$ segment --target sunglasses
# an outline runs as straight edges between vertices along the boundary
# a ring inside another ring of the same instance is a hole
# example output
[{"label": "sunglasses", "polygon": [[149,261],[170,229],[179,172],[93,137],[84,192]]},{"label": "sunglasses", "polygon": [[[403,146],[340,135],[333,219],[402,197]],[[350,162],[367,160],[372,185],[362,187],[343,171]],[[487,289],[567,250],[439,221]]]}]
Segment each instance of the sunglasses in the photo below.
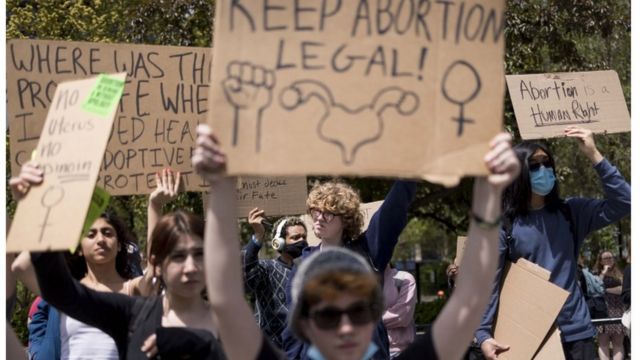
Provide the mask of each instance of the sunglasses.
[{"label": "sunglasses", "polygon": [[310,314],[310,318],[313,320],[317,327],[323,330],[331,330],[335,329],[340,325],[343,315],[346,314],[353,325],[364,325],[373,321],[373,311],[369,303],[365,301],[361,301],[353,304],[343,310],[336,307],[330,306],[324,308],[320,310],[315,311]]},{"label": "sunglasses", "polygon": [[542,166],[540,165],[544,165],[545,168],[552,168],[552,164],[551,160],[547,159],[549,160],[542,161],[544,162],[529,163],[529,170],[532,171],[536,171]]},{"label": "sunglasses", "polygon": [[322,211],[318,209],[311,209],[309,213],[312,219],[312,220],[316,220],[320,218],[322,218],[328,223],[329,223],[333,220],[336,215],[336,214],[330,212]]}]

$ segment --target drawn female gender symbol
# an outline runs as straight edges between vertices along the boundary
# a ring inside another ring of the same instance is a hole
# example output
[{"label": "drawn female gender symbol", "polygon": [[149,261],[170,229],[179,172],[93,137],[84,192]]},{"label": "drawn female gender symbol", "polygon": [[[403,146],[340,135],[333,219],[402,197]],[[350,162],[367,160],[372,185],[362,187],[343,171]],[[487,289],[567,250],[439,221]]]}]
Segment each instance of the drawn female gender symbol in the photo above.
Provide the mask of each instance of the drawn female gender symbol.
[{"label": "drawn female gender symbol", "polygon": [[[443,78],[441,85],[441,92],[448,101],[460,106],[459,117],[452,117],[452,121],[458,121],[459,125],[457,134],[459,138],[462,135],[464,123],[474,123],[473,119],[464,117],[464,105],[474,99],[478,94],[481,88],[481,80],[477,71],[471,64],[463,60],[457,60],[450,65],[445,72]],[[455,81],[450,84],[452,89],[447,89],[446,84],[451,74],[456,72],[458,76],[466,75],[463,72],[466,68],[473,78],[475,88],[473,89],[471,93],[464,98],[464,94],[468,91],[470,83],[469,81]],[[455,90],[462,89],[463,94],[456,94]],[[454,99],[451,95],[452,91],[456,97],[461,99]]]},{"label": "drawn female gender symbol", "polygon": [[39,238],[39,242],[42,242],[43,237],[45,228],[51,225],[48,222],[49,215],[52,208],[61,202],[64,197],[64,189],[60,186],[56,185],[52,185],[46,190],[41,199],[41,203],[46,209],[45,217],[44,221],[41,225],[41,232]]}]

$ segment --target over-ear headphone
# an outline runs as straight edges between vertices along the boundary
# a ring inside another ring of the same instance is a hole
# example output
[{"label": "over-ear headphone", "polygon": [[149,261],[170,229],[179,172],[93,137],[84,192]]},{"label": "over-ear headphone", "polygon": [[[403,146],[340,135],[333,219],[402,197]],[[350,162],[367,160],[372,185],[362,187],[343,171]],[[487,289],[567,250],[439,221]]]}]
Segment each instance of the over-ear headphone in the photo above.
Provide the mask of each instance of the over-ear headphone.
[{"label": "over-ear headphone", "polygon": [[283,218],[278,225],[274,234],[274,238],[272,240],[272,248],[277,251],[283,251],[285,246],[286,242],[286,241],[282,233],[283,230],[288,219],[287,218]]}]

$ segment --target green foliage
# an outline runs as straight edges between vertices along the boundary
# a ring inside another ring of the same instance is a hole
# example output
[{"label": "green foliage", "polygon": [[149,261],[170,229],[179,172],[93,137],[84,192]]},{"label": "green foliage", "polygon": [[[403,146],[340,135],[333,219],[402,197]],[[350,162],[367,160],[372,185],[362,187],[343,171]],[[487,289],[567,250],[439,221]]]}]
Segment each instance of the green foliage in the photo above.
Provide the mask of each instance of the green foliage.
[{"label": "green foliage", "polygon": [[424,302],[416,304],[414,315],[414,319],[416,324],[428,324],[433,322],[439,313],[446,303],[446,300],[442,298],[437,298],[433,301],[429,302]]},{"label": "green foliage", "polygon": [[[618,72],[627,102],[630,107],[630,2],[621,0],[507,0],[505,72],[509,74],[613,69]],[[85,1],[63,0],[34,1],[8,0],[6,4],[7,38],[28,38],[137,43],[184,46],[211,46],[214,0],[144,0],[138,1],[116,0],[89,0]],[[472,179],[463,179],[460,186],[450,189],[427,183],[420,183],[417,198],[410,210],[410,222],[402,236],[394,258],[398,260],[414,258],[419,247],[423,259],[434,264],[422,266],[421,278],[422,288],[427,288],[427,274],[432,270],[437,278],[435,285],[429,285],[431,291],[439,290],[444,274],[440,260],[450,261],[455,254],[455,238],[467,231]],[[565,138],[547,141],[556,158],[563,196],[601,197],[600,185],[591,167],[577,149],[575,143]],[[127,196],[114,199],[112,205],[135,232],[143,248],[146,241],[146,196]],[[631,180],[630,134],[616,134],[596,137],[599,150]],[[630,239],[630,223],[629,219],[591,235],[584,247],[595,256],[602,247],[622,251]],[[364,202],[381,200],[391,186],[390,179],[347,179],[359,190]],[[186,208],[202,214],[201,194],[185,193],[165,209]],[[420,305],[415,312],[419,323],[431,322],[444,301],[438,300],[428,305]],[[505,127],[520,141],[511,103],[505,93]],[[16,312],[14,326],[19,335],[25,333],[23,315]],[[16,208],[7,187],[7,215],[12,216]],[[245,224],[242,228],[244,240],[248,238],[251,229]],[[6,177],[10,176],[9,153],[7,144]]]}]

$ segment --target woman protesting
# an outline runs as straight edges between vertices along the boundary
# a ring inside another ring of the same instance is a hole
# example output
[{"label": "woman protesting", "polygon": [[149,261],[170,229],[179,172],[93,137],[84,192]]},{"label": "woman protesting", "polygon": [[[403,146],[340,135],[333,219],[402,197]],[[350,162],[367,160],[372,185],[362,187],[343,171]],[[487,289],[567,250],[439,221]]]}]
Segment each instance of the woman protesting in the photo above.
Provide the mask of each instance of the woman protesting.
[{"label": "woman protesting", "polygon": [[508,344],[501,344],[492,337],[491,331],[498,306],[501,272],[508,261],[514,261],[522,257],[550,271],[550,281],[566,290],[570,293],[556,320],[561,333],[564,354],[567,359],[594,359],[596,355],[593,338],[596,333],[591,321],[587,305],[576,281],[578,255],[586,235],[619,220],[629,214],[631,206],[630,187],[618,170],[607,161],[598,150],[591,131],[584,128],[571,126],[564,129],[565,136],[576,139],[581,152],[587,157],[600,178],[605,198],[601,199],[577,198],[561,199],[554,158],[549,150],[541,144],[526,142],[514,147],[522,166],[520,176],[505,190],[504,203],[506,224],[500,235],[500,264],[497,271],[490,303],[483,317],[481,325],[475,333],[486,359],[496,359],[500,353],[506,350]]},{"label": "woman protesting", "polygon": [[[365,359],[377,350],[371,340],[376,324],[380,319],[382,308],[381,289],[368,260],[350,250],[337,247],[330,247],[322,251],[317,251],[302,262],[292,284],[292,307],[288,323],[296,335],[313,344],[305,356],[315,359]],[[497,246],[500,223],[502,190],[519,174],[519,164],[510,146],[510,135],[500,134],[495,137],[484,160],[491,174],[487,177],[475,180],[468,245],[461,266],[466,269],[458,278],[458,288],[436,320],[430,332],[405,350],[397,359],[414,359],[461,358],[486,305],[498,257]],[[235,213],[229,210],[236,207],[235,180],[221,175],[227,160],[216,139],[207,126],[199,126],[198,131],[197,148],[192,159],[194,167],[211,185],[207,213],[205,261],[209,299],[213,310],[219,320],[221,340],[226,353],[231,359],[278,359],[282,357],[261,333],[244,298],[239,245]]]}]

